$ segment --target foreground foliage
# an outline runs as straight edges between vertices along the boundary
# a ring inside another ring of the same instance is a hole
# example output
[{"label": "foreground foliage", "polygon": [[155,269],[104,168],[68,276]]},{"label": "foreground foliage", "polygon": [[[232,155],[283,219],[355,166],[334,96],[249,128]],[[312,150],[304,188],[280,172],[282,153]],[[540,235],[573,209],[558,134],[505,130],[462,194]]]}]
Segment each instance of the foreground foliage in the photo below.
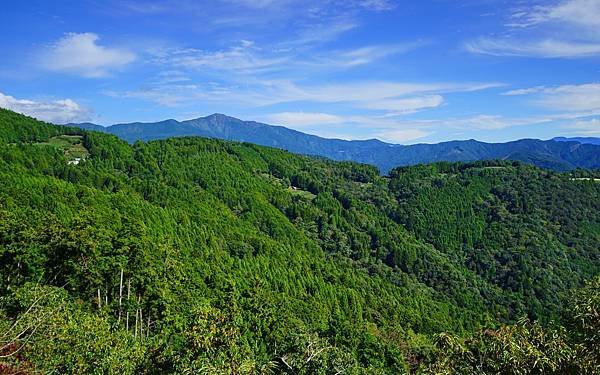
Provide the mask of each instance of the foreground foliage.
[{"label": "foreground foliage", "polygon": [[524,319],[513,325],[504,325],[496,330],[485,330],[471,337],[463,338],[443,333],[438,336],[435,351],[437,356],[426,372],[441,374],[563,374],[597,374],[600,370],[600,350],[598,336],[600,320],[600,278],[596,278],[580,289],[575,290],[569,302],[571,304],[566,317],[568,329],[554,324],[544,327],[538,323]]},{"label": "foreground foliage", "polygon": [[[488,372],[574,373],[598,370],[599,295],[598,290],[600,227],[600,187],[593,172],[555,173],[512,162],[445,163],[396,169],[386,178],[371,166],[314,159],[253,145],[196,138],[184,138],[129,145],[109,135],[50,125],[0,109],[0,336],[0,371],[79,373],[325,373]],[[55,140],[81,140],[85,157],[78,165],[68,164],[74,155]]]}]

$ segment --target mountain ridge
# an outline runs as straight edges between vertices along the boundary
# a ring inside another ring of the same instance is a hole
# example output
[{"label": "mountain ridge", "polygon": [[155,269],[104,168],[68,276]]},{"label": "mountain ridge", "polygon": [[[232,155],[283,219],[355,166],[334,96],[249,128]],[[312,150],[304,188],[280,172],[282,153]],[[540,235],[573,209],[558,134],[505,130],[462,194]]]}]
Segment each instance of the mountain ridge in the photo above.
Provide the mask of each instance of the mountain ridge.
[{"label": "mountain ridge", "polygon": [[522,161],[541,167],[562,171],[580,168],[600,169],[600,145],[583,143],[570,139],[553,140],[523,139],[501,143],[490,143],[474,140],[454,140],[432,144],[424,143],[409,145],[388,143],[377,139],[361,140],[346,140],[320,137],[277,125],[271,125],[254,121],[246,121],[222,114],[216,113],[208,116],[182,121],[171,119],[155,122],[137,122],[116,124],[106,127],[90,123],[67,125],[113,134],[131,143],[139,140],[146,141],[186,136],[198,136],[235,141],[254,143],[263,146],[274,147],[301,154],[326,157],[337,161],[354,161],[377,166],[383,174],[395,167],[443,161],[470,161],[494,159],[501,159]]}]

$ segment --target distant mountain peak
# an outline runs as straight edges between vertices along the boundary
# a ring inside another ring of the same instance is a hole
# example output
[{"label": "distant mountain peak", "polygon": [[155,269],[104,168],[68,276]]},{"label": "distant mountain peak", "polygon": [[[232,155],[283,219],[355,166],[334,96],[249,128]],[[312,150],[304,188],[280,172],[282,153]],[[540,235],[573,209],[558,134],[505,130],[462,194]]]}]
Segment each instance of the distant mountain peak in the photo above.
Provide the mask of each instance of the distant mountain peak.
[{"label": "distant mountain peak", "polygon": [[228,116],[224,114],[220,113],[215,113],[203,117],[182,121],[181,120],[180,124],[187,125],[191,125],[196,127],[200,124],[204,125],[209,124],[214,124],[218,125],[229,124],[233,125],[233,124],[237,125],[243,123],[248,123],[244,121],[234,117]]},{"label": "distant mountain peak", "polygon": [[233,117],[226,115],[222,113],[214,113],[205,117],[209,118],[213,117],[220,118],[233,118]]},{"label": "distant mountain peak", "polygon": [[212,120],[210,119],[218,120],[233,120],[243,122],[240,119],[233,117],[220,113],[213,113],[213,114],[204,117],[198,118],[201,119]]}]

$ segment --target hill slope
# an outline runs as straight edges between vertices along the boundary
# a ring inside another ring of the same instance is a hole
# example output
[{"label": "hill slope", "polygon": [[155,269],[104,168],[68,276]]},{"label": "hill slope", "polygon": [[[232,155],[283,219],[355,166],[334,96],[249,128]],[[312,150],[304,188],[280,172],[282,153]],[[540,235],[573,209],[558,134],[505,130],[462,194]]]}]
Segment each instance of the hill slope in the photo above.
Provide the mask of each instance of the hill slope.
[{"label": "hill slope", "polygon": [[[434,366],[455,366],[437,339],[443,331],[466,337],[485,327],[500,329],[492,337],[504,340],[506,329],[519,333],[530,326],[502,326],[525,316],[545,322],[561,318],[569,290],[600,273],[600,188],[595,173],[559,174],[515,162],[445,163],[396,169],[385,178],[372,166],[310,158],[256,145],[198,138],[180,138],[130,145],[110,135],[46,124],[0,109],[0,309],[0,329],[7,366],[30,371],[149,373],[332,373],[404,373]],[[546,351],[546,340],[536,338],[543,361],[532,355],[524,359],[545,369],[592,365],[572,362],[585,357]],[[87,155],[78,165],[69,164],[70,154],[51,139],[65,135],[80,136]],[[571,351],[549,325],[549,345]],[[500,353],[498,358],[490,354],[490,364],[516,365]],[[514,349],[526,344],[517,339]],[[479,349],[495,347],[484,343]]]},{"label": "hill slope", "polygon": [[72,124],[90,130],[101,130],[118,136],[131,143],[140,140],[145,141],[185,136],[200,136],[228,140],[248,142],[271,147],[275,147],[302,154],[324,156],[334,160],[353,161],[375,165],[385,174],[394,167],[441,161],[468,161],[498,159],[516,160],[526,162],[541,167],[564,171],[578,168],[600,168],[600,147],[575,141],[558,142],[527,139],[512,142],[491,144],[472,140],[447,142],[436,144],[398,145],[386,143],[377,140],[351,141],[323,138],[303,133],[280,126],[274,126],[251,121],[245,121],[219,114],[186,121],[167,120],[155,123],[135,123],[115,125],[105,128],[92,124]]}]

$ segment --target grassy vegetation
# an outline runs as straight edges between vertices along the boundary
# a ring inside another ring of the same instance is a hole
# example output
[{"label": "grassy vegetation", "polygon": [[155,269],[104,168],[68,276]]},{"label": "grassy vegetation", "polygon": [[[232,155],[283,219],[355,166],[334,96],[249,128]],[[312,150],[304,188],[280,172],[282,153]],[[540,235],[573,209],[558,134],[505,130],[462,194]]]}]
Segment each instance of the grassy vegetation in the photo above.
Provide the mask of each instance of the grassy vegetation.
[{"label": "grassy vegetation", "polygon": [[303,198],[303,199],[312,200],[316,198],[316,195],[308,191],[293,187],[289,187],[288,190],[293,196],[297,196]]},{"label": "grassy vegetation", "polygon": [[47,142],[40,142],[36,144],[41,145],[49,145],[55,147],[64,152],[65,156],[70,160],[79,159],[84,159],[89,156],[89,151],[85,147],[83,143],[83,136],[79,135],[60,135],[49,138]]}]

